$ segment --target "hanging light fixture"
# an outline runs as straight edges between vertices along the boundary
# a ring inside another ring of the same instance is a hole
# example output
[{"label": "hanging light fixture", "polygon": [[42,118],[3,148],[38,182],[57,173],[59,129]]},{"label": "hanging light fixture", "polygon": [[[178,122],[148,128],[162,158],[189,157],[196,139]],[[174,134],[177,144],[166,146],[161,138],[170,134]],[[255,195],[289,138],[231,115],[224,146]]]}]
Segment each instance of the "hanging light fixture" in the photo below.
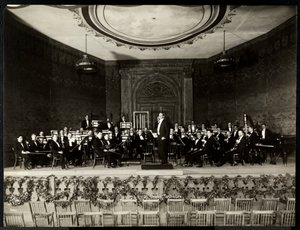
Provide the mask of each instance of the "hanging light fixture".
[{"label": "hanging light fixture", "polygon": [[223,38],[223,49],[222,54],[221,54],[219,59],[213,63],[218,67],[221,68],[226,68],[231,67],[235,65],[235,60],[231,57],[226,54],[225,47],[225,31],[224,29]]},{"label": "hanging light fixture", "polygon": [[76,64],[76,68],[77,72],[82,73],[95,73],[97,70],[95,64],[88,58],[87,51],[87,34],[85,34],[85,54],[84,54],[82,59],[79,60]]}]

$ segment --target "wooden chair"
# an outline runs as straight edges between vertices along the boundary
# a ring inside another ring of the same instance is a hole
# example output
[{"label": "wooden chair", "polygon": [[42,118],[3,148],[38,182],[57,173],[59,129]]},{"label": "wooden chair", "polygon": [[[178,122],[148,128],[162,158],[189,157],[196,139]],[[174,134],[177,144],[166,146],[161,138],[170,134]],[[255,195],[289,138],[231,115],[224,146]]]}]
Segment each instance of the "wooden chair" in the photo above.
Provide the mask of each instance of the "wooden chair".
[{"label": "wooden chair", "polygon": [[245,218],[244,211],[227,211],[225,212],[224,221],[224,226],[245,226]]},{"label": "wooden chair", "polygon": [[147,159],[147,157],[151,157],[153,163],[154,161],[154,153],[153,149],[154,145],[153,143],[147,142],[143,149],[143,153],[142,153],[144,160],[145,163]]},{"label": "wooden chair", "polygon": [[167,225],[170,226],[186,226],[187,224],[187,211],[184,210],[184,199],[168,199],[167,202]]},{"label": "wooden chair", "polygon": [[295,211],[295,198],[288,198],[286,208],[286,210],[293,211]]},{"label": "wooden chair", "polygon": [[196,219],[195,226],[215,226],[216,222],[216,212],[214,211],[207,210],[205,211],[196,211],[196,215],[195,217]]},{"label": "wooden chair", "polygon": [[282,211],[281,212],[281,226],[295,226],[295,210],[284,210]]},{"label": "wooden chair", "polygon": [[5,226],[8,227],[25,227],[25,224],[24,217],[23,213],[4,213]]},{"label": "wooden chair", "polygon": [[18,163],[20,164],[20,168],[24,168],[25,159],[21,156],[18,156],[15,151],[14,147],[12,147],[12,151],[14,152],[14,156],[15,160],[14,165],[14,170],[15,168]]},{"label": "wooden chair", "polygon": [[76,212],[72,210],[72,207],[69,201],[53,201],[55,209],[56,216],[57,222],[57,226],[60,227],[72,227],[77,226],[77,223]]},{"label": "wooden chair", "polygon": [[92,224],[92,216],[90,215],[85,215],[85,213],[89,213],[92,212],[91,205],[89,200],[83,200],[81,201],[75,200],[74,203],[76,213],[77,223],[78,221],[78,226],[91,226]]},{"label": "wooden chair", "polygon": [[94,155],[93,164],[93,169],[96,165],[97,160],[102,161],[102,163],[104,166],[105,167],[106,167],[105,160],[105,156],[102,155],[96,152],[94,147],[92,144],[92,147]]},{"label": "wooden chair", "polygon": [[[122,210],[123,213],[119,213],[117,218],[125,219],[122,222],[121,226],[126,226],[129,224],[131,225],[129,226],[134,226],[138,225],[138,211],[137,200],[135,199],[121,199],[120,202]],[[132,219],[129,221],[126,219],[130,217]],[[116,216],[116,212],[114,212],[115,217]],[[130,215],[128,213],[129,211]]]},{"label": "wooden chair", "polygon": [[103,213],[103,226],[114,226],[114,201],[112,200],[99,199],[99,202],[100,206],[98,206],[98,210]]},{"label": "wooden chair", "polygon": [[267,210],[274,211],[278,211],[278,208],[279,198],[262,198],[262,201],[261,210]]},{"label": "wooden chair", "polygon": [[47,211],[46,205],[44,201],[37,201],[35,202],[29,202],[30,209],[33,221],[34,221],[35,227],[54,227],[54,214],[52,211],[51,213]]},{"label": "wooden chair", "polygon": [[266,210],[254,210],[252,211],[251,220],[251,226],[272,226],[274,223],[274,211]]},{"label": "wooden chair", "polygon": [[214,210],[216,211],[216,225],[221,225],[221,227],[224,223],[225,213],[226,211],[230,211],[231,207],[231,198],[214,198],[213,202],[214,206]]},{"label": "wooden chair", "polygon": [[203,211],[207,210],[208,204],[207,199],[191,199],[191,204],[190,208],[191,206],[190,215],[190,225],[195,226],[196,222],[196,215],[197,211]]},{"label": "wooden chair", "polygon": [[139,212],[140,218],[139,217],[140,223],[139,225],[144,226],[158,226],[160,225],[159,206],[159,200],[157,199],[153,199],[151,200],[143,200],[143,210]]},{"label": "wooden chair", "polygon": [[244,211],[245,219],[245,225],[249,225],[250,223],[251,216],[251,212],[253,208],[254,203],[254,199],[252,198],[236,198],[235,203],[235,211]]},{"label": "wooden chair", "polygon": [[169,142],[168,151],[168,160],[171,160],[173,158],[176,163],[177,163],[177,151],[178,147],[176,142],[171,142],[170,144]]}]

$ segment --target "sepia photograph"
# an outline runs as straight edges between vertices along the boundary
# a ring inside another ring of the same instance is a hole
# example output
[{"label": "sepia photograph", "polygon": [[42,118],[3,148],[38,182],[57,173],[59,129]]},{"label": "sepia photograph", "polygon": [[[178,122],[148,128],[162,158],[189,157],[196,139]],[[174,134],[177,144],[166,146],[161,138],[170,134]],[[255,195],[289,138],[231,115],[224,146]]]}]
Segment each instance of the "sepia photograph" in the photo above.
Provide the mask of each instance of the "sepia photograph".
[{"label": "sepia photograph", "polygon": [[296,167],[297,34],[297,5],[49,5],[7,4],[3,11],[3,221],[3,227],[139,227],[259,226],[295,227]]}]

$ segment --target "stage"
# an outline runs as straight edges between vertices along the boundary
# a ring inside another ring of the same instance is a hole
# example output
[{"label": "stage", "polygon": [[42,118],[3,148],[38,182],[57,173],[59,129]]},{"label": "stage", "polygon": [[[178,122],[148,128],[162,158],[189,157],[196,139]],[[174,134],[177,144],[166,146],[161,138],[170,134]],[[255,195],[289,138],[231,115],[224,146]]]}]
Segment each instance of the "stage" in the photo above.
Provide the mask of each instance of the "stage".
[{"label": "stage", "polygon": [[109,177],[113,177],[144,176],[154,176],[158,175],[163,176],[190,176],[194,177],[209,176],[221,177],[225,175],[231,176],[235,176],[239,175],[244,176],[259,176],[263,174],[268,175],[290,174],[295,176],[295,158],[290,158],[289,157],[287,167],[279,160],[275,166],[268,163],[265,163],[261,165],[257,164],[251,165],[247,163],[244,167],[240,164],[237,166],[233,166],[226,164],[220,167],[205,165],[203,167],[199,168],[195,166],[191,167],[185,167],[178,165],[171,170],[165,169],[147,170],[143,170],[140,164],[130,165],[129,166],[125,165],[117,168],[106,168],[102,165],[96,165],[94,169],[90,166],[84,167],[75,167],[71,166],[67,169],[61,169],[59,166],[52,169],[48,167],[38,168],[27,170],[17,167],[14,170],[12,166],[4,169],[4,177],[10,176],[19,177],[29,176],[30,177],[38,176],[39,177],[53,175],[58,177],[63,176],[82,176],[86,177],[90,176]]}]

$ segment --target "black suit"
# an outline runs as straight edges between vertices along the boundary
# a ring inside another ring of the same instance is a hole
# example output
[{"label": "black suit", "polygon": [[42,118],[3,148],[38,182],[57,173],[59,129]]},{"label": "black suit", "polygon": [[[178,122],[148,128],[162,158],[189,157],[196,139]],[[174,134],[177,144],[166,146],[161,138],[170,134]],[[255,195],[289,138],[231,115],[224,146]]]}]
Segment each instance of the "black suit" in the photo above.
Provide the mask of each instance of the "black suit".
[{"label": "black suit", "polygon": [[19,157],[23,157],[24,159],[24,167],[27,168],[28,168],[29,160],[29,155],[25,154],[22,154],[22,151],[27,151],[28,149],[28,148],[25,142],[22,142],[22,145],[20,142],[16,141],[14,145],[14,153]]},{"label": "black suit", "polygon": [[[43,149],[43,145],[38,141],[29,140],[29,145],[28,147],[30,152],[42,151]],[[45,165],[47,164],[48,159],[46,155],[33,155],[31,158],[34,163],[34,164]]]},{"label": "black suit", "polygon": [[65,158],[64,153],[60,154],[59,151],[62,151],[62,147],[60,143],[59,146],[55,141],[51,141],[50,144],[50,149],[53,155],[53,157],[55,157],[59,158],[61,163],[61,166],[64,170],[65,166],[66,162],[65,163]]},{"label": "black suit", "polygon": [[[160,128],[158,124],[159,129],[158,140],[158,150],[160,157],[162,161],[162,164],[166,164],[167,163],[168,153],[169,135],[170,130],[168,124],[166,120],[165,119],[161,121]],[[163,140],[161,139],[164,138]]]},{"label": "black suit", "polygon": [[83,130],[88,130],[92,129],[91,120],[88,120],[88,124],[87,123],[86,119],[85,121],[84,119],[81,123],[81,128],[83,128]]},{"label": "black suit", "polygon": [[113,162],[116,166],[117,164],[117,159],[120,160],[121,156],[121,154],[116,152],[116,151],[111,150],[112,146],[113,148],[111,141],[109,141],[111,143],[107,143],[109,142],[107,140],[103,139],[102,141],[104,146],[103,146],[105,150],[107,151],[103,150],[107,155],[108,166],[110,167],[111,166],[111,162]]}]

